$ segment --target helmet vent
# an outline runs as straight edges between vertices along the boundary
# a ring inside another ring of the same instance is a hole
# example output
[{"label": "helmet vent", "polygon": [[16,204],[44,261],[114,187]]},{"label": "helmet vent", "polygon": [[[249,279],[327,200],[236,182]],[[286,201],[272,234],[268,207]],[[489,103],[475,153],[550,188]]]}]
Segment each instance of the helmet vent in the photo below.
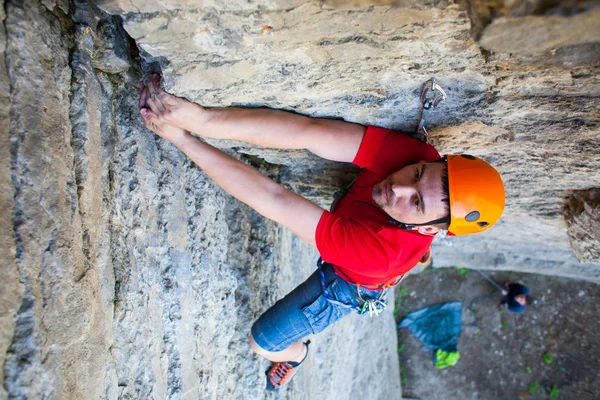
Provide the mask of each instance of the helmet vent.
[{"label": "helmet vent", "polygon": [[489,225],[489,223],[487,222],[478,222],[477,224],[481,227],[483,228],[484,227]]},{"label": "helmet vent", "polygon": [[473,156],[468,154],[461,154],[461,156],[470,160],[474,160],[477,158]]},{"label": "helmet vent", "polygon": [[471,211],[465,218],[465,220],[468,222],[473,222],[477,221],[480,217],[480,213],[477,211]]}]

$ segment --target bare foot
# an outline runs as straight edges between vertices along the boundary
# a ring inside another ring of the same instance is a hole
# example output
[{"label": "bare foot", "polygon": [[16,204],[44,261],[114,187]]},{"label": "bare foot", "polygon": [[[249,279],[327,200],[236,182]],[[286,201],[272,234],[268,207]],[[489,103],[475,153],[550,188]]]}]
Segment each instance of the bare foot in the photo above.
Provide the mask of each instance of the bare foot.
[{"label": "bare foot", "polygon": [[191,131],[202,125],[206,111],[199,105],[182,98],[177,97],[164,91],[161,87],[161,78],[159,74],[151,74],[148,79],[147,89],[148,89],[145,106],[148,115],[155,117],[161,122]]},{"label": "bare foot", "polygon": [[194,137],[187,132],[187,131],[179,127],[167,123],[161,120],[150,108],[148,104],[149,96],[149,88],[142,83],[140,83],[140,93],[139,108],[146,127],[153,132],[158,135],[174,144],[179,148],[187,141]]}]

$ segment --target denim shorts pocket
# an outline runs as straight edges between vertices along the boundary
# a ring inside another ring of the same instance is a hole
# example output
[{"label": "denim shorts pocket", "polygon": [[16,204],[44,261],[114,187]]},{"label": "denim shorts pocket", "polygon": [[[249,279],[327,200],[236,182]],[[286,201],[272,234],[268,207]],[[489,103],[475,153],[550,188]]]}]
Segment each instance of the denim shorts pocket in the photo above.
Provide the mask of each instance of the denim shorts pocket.
[{"label": "denim shorts pocket", "polygon": [[341,302],[352,306],[359,307],[362,303],[357,296],[357,289],[355,285],[348,283],[344,281],[340,279],[335,281],[335,285],[332,285],[328,291],[332,296],[332,297]]},{"label": "denim shorts pocket", "polygon": [[[330,325],[342,318],[346,313],[342,312],[339,307],[334,305],[327,301],[327,300],[322,293],[317,299],[310,304],[302,308],[303,313],[307,319],[312,329],[312,333],[316,334],[321,332]],[[328,293],[334,293],[338,281],[333,281],[327,288]]]}]

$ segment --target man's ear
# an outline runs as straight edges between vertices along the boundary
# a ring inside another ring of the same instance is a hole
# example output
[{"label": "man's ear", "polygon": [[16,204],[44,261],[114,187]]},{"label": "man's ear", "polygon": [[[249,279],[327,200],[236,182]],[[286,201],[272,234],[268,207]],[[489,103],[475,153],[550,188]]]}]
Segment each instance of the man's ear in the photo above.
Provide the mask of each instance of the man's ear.
[{"label": "man's ear", "polygon": [[417,230],[420,234],[425,235],[437,235],[435,234],[439,233],[440,229],[434,226],[428,225],[426,226],[422,226],[416,227]]}]

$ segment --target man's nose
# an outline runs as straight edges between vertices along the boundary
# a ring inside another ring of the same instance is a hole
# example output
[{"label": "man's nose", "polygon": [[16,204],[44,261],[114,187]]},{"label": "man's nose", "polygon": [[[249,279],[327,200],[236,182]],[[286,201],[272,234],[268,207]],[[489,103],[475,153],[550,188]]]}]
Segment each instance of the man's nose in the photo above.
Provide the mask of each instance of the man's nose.
[{"label": "man's nose", "polygon": [[414,192],[414,188],[412,185],[408,185],[400,183],[394,183],[391,187],[395,197],[399,197],[400,198],[410,196]]}]

